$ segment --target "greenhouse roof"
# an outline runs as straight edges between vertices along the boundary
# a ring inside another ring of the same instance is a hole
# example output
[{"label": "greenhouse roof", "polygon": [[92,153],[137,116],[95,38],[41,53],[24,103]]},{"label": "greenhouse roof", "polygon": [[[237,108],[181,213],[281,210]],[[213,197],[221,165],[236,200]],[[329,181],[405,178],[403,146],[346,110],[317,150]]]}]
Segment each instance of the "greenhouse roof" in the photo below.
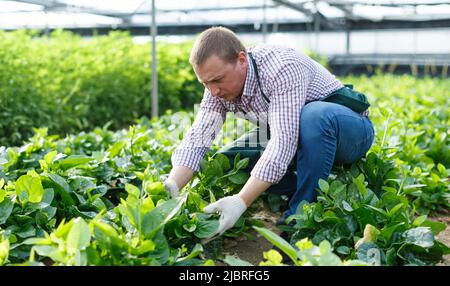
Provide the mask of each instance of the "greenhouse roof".
[{"label": "greenhouse roof", "polygon": [[[439,22],[438,26],[448,27],[450,22],[450,1],[432,0],[377,1],[355,0],[319,0],[315,1],[281,0],[244,0],[236,1],[208,0],[191,0],[187,1],[165,0],[156,2],[156,21],[159,27],[169,26],[210,25],[250,25],[257,31],[263,23],[279,24],[302,23],[315,23],[320,20],[320,25],[330,28],[342,26],[337,24],[356,22],[377,23],[406,22]],[[116,28],[147,27],[151,25],[151,0],[111,0],[107,1],[93,0],[19,0],[17,1],[0,1],[0,29],[47,28],[88,28],[107,27]]]}]

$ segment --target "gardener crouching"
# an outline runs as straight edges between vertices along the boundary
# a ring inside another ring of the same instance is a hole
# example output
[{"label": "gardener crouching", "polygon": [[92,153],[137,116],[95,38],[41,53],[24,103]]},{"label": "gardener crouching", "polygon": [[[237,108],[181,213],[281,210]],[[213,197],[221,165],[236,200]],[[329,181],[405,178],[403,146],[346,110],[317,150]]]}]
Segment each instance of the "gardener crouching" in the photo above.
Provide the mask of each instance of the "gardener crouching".
[{"label": "gardener crouching", "polygon": [[[294,214],[301,200],[312,202],[316,200],[319,178],[326,179],[330,175],[333,164],[351,163],[364,156],[371,146],[374,136],[374,130],[368,115],[368,103],[363,95],[342,84],[336,77],[315,61],[291,48],[263,45],[247,50],[234,33],[224,27],[213,27],[202,32],[196,40],[189,59],[198,79],[206,87],[199,111],[190,130],[172,156],[173,168],[164,183],[166,190],[174,196],[192,179],[194,172],[199,170],[200,162],[211,146],[214,139],[220,130],[228,111],[255,123],[260,126],[217,152],[232,158],[239,152],[245,152],[252,160],[250,177],[239,193],[219,200],[203,208],[206,213],[220,212],[220,224],[216,234],[220,235],[232,227],[249,206],[265,191],[290,197],[289,205],[279,222]],[[354,98],[363,98],[355,104]]]}]

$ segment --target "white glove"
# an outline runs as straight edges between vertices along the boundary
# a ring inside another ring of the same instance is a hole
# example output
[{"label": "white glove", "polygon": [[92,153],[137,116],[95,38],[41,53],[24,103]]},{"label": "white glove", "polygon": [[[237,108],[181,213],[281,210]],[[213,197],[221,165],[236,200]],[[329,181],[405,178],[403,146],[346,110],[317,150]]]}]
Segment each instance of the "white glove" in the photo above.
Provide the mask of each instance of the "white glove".
[{"label": "white glove", "polygon": [[172,179],[169,178],[165,180],[164,183],[165,190],[170,194],[172,198],[178,197],[179,193],[179,188],[176,182]]},{"label": "white glove", "polygon": [[221,214],[219,221],[219,226],[216,232],[209,237],[211,237],[217,234],[222,235],[225,231],[234,226],[236,222],[245,211],[247,207],[245,203],[239,195],[233,195],[221,199],[205,207],[204,210],[205,213],[211,213],[220,212]]}]

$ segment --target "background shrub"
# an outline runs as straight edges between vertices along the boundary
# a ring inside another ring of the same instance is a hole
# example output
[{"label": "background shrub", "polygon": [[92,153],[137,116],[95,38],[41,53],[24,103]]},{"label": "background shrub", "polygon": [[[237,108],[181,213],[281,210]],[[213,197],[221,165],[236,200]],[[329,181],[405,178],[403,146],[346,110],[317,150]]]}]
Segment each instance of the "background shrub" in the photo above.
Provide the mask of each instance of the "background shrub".
[{"label": "background shrub", "polygon": [[[32,135],[32,127],[49,127],[49,132],[62,134],[91,129],[111,121],[111,128],[119,128],[133,122],[135,118],[151,115],[151,48],[149,44],[138,44],[133,42],[129,34],[122,32],[113,32],[106,36],[93,37],[87,40],[66,31],[56,31],[48,37],[39,37],[36,32],[23,31],[9,32],[0,32],[0,145],[17,145]],[[192,109],[193,105],[201,99],[203,88],[197,81],[188,61],[191,43],[187,42],[180,44],[159,43],[158,48],[158,66],[159,106],[161,114],[168,109]]]}]

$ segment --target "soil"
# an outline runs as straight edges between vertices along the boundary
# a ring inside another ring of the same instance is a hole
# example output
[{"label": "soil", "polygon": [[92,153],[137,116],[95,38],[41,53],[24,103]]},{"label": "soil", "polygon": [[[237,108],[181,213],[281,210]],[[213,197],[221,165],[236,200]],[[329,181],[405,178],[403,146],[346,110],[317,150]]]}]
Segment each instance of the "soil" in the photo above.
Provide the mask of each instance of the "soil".
[{"label": "soil", "polygon": [[[447,226],[445,230],[440,233],[437,237],[437,239],[446,245],[450,247],[450,213],[445,214],[439,215],[435,217],[432,217],[429,219],[441,222],[446,223]],[[450,266],[450,254],[444,256],[444,261],[436,265],[443,266]]]},{"label": "soil", "polygon": [[[244,235],[239,237],[235,239],[225,239],[224,244],[224,255],[232,255],[240,259],[248,262],[255,266],[259,265],[260,262],[264,260],[263,253],[271,249],[273,245],[266,239],[254,230],[249,233],[256,239],[249,239]],[[276,227],[275,223],[277,219],[281,216],[281,213],[274,213],[266,210],[262,210],[254,215],[254,218],[259,220],[263,222],[265,227],[278,234],[282,231]]]}]

